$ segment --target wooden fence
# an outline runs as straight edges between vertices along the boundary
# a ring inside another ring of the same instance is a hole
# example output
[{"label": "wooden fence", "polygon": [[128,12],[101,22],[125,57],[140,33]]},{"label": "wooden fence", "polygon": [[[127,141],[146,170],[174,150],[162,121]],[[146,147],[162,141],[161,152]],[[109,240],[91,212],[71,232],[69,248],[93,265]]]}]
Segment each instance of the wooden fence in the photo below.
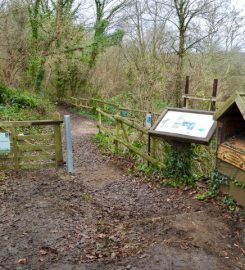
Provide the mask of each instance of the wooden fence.
[{"label": "wooden fence", "polygon": [[[127,119],[131,119],[139,122],[143,124],[146,114],[150,112],[149,111],[137,109],[132,109],[127,107],[123,107],[115,103],[109,102],[103,100],[92,98],[93,99],[80,98],[70,97],[72,98],[61,99],[60,101],[70,104],[76,107],[77,108],[94,111],[98,108],[99,108],[106,113],[113,114],[111,115],[117,114],[128,117],[127,118]],[[160,113],[155,112],[151,112],[153,122],[154,121],[160,116]]]},{"label": "wooden fence", "polygon": [[[148,140],[148,130],[134,121],[128,119],[117,115],[111,115],[105,112],[98,108],[96,110],[98,114],[98,126],[99,132],[103,133],[108,134],[113,138],[115,146],[115,153],[118,154],[120,145],[126,147],[129,151],[134,153],[139,156],[144,160],[156,166],[160,167],[164,166],[159,160],[155,158],[155,152],[148,153],[148,148],[147,144]],[[114,129],[108,129],[108,127],[104,127],[102,121],[102,116],[108,119],[114,123]],[[136,132],[139,133],[140,142],[144,142],[143,147],[143,151],[141,147],[137,147],[133,144],[136,140],[135,136]],[[134,132],[130,134],[129,129],[134,129]],[[134,135],[134,138],[131,138],[130,136]]]},{"label": "wooden fence", "polygon": [[212,96],[199,97],[194,95],[189,94],[190,86],[190,80],[188,75],[186,78],[185,88],[185,92],[183,96],[182,95],[183,103],[183,107],[186,108],[192,108],[193,110],[193,103],[191,107],[190,102],[198,102],[199,106],[203,103],[205,110],[214,111],[216,110],[216,106],[218,87],[218,80],[216,79],[214,79],[213,83]]},{"label": "wooden fence", "polygon": [[25,121],[20,121],[0,122],[0,132],[8,132],[10,135],[10,146],[11,144],[10,152],[5,154],[0,154],[0,170],[13,169],[17,170],[23,169],[42,168],[57,167],[63,164],[62,136],[61,131],[61,126],[62,122],[58,113],[54,113],[54,120]]},{"label": "wooden fence", "polygon": [[[159,158],[156,158],[157,144],[157,139],[154,138],[151,153],[148,152],[148,129],[144,127],[143,122],[138,120],[134,115],[128,113],[134,113],[141,114],[141,119],[145,119],[147,111],[120,107],[116,104],[96,99],[84,99],[70,98],[63,101],[76,107],[76,108],[93,110],[98,116],[98,128],[100,133],[106,134],[112,138],[114,142],[115,148],[115,153],[118,154],[121,146],[127,149],[132,153],[133,153],[149,163],[159,167],[164,167],[163,163]],[[152,113],[154,118],[158,117],[160,114],[156,113]],[[141,142],[142,144],[140,147],[136,146],[136,142]],[[126,116],[122,116],[121,112],[126,112],[127,112]]]}]

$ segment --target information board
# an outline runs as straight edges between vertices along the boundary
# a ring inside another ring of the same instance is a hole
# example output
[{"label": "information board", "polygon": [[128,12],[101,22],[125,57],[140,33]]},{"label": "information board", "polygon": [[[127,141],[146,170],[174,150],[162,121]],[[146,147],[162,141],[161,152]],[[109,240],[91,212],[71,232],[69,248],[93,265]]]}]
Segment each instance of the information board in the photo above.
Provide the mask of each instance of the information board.
[{"label": "information board", "polygon": [[186,141],[200,143],[208,143],[211,139],[213,135],[216,128],[216,121],[213,120],[213,112],[182,109],[171,108],[167,108],[157,121],[149,133],[156,136],[164,137],[173,139],[177,141]]},{"label": "information board", "polygon": [[7,132],[3,133],[0,133],[0,154],[8,154],[10,151],[10,134]]}]

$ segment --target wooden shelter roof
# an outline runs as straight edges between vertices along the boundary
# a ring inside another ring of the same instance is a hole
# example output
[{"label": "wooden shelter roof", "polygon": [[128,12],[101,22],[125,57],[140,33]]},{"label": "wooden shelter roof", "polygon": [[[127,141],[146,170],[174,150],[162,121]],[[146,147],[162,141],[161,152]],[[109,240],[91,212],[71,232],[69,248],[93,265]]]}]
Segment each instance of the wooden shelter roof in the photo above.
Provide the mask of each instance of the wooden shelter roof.
[{"label": "wooden shelter roof", "polygon": [[244,120],[245,120],[245,93],[236,93],[229,98],[228,98],[221,108],[215,112],[214,116],[214,120],[218,120],[223,114],[225,114],[228,109],[234,104],[236,104],[242,115]]}]

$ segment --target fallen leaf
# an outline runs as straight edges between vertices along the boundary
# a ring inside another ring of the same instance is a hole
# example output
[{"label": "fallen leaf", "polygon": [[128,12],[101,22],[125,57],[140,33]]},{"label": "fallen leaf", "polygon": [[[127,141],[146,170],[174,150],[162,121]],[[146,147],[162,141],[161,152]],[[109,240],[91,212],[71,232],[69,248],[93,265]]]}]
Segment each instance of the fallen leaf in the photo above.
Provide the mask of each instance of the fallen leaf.
[{"label": "fallen leaf", "polygon": [[25,258],[20,259],[18,260],[18,264],[24,265],[27,264],[27,259]]},{"label": "fallen leaf", "polygon": [[113,252],[111,255],[111,259],[114,259],[116,257],[116,253]]},{"label": "fallen leaf", "polygon": [[86,258],[91,259],[95,259],[96,257],[92,255],[87,254],[86,257]]},{"label": "fallen leaf", "polygon": [[148,257],[148,255],[146,254],[141,255],[139,258],[142,259]]},{"label": "fallen leaf", "polygon": [[102,239],[106,237],[106,236],[107,235],[102,233],[97,236]]},{"label": "fallen leaf", "polygon": [[41,255],[47,255],[48,254],[47,250],[42,249],[39,251]]}]

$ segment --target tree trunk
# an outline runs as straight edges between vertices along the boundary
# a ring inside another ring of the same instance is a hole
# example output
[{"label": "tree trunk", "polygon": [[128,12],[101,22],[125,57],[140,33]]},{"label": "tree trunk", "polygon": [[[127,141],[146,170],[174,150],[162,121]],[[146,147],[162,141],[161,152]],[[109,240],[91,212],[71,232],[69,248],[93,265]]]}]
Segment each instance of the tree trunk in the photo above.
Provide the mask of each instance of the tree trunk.
[{"label": "tree trunk", "polygon": [[179,36],[179,44],[178,57],[176,77],[175,96],[175,104],[177,107],[181,107],[182,103],[182,97],[183,79],[184,66],[185,48],[185,31],[183,27],[180,31]]}]

